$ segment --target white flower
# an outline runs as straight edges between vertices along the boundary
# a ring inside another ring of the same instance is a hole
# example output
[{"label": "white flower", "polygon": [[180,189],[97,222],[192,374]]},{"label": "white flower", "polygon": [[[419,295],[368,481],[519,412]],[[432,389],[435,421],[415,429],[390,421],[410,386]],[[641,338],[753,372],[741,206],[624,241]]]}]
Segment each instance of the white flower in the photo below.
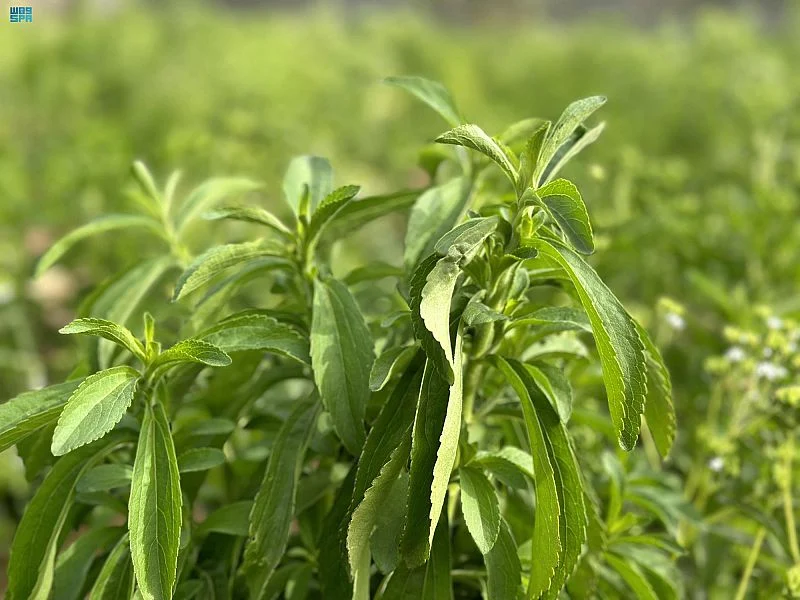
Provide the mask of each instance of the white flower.
[{"label": "white flower", "polygon": [[756,367],[756,375],[760,378],[764,378],[770,381],[774,381],[785,377],[788,373],[786,368],[781,365],[777,365],[774,363],[765,361],[759,363]]},{"label": "white flower", "polygon": [[670,312],[665,315],[665,319],[668,325],[674,329],[680,331],[684,329],[686,325],[685,321],[682,316],[674,312]]},{"label": "white flower", "polygon": [[781,329],[783,326],[783,320],[778,317],[771,316],[766,320],[767,328],[774,330]]},{"label": "white flower", "polygon": [[724,459],[718,456],[717,456],[708,461],[708,466],[712,471],[716,472],[720,472],[724,467]]},{"label": "white flower", "polygon": [[741,347],[737,346],[732,346],[727,350],[725,354],[725,358],[729,361],[733,363],[740,362],[746,358],[746,353]]}]

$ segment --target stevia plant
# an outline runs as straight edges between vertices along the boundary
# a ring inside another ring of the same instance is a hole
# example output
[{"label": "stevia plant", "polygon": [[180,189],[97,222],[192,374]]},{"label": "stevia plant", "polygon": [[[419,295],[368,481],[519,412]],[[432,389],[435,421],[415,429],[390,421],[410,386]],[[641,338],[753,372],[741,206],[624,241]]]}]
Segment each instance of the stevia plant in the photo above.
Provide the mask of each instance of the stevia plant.
[{"label": "stevia plant", "polygon": [[[624,469],[612,454],[597,473],[603,442],[577,446],[569,427],[573,412],[612,436],[621,451],[634,450],[644,414],[654,446],[666,457],[676,433],[669,379],[658,349],[583,258],[595,249],[588,211],[575,184],[557,176],[568,160],[597,139],[603,127],[582,124],[606,100],[595,96],[570,104],[556,122],[527,118],[494,138],[464,120],[442,84],[412,77],[389,79],[437,111],[453,127],[420,155],[432,183],[424,190],[361,198],[357,186],[334,187],[330,163],[308,155],[291,161],[282,188],[294,216],[284,221],[260,206],[229,201],[258,187],[250,180],[226,179],[204,183],[179,203],[175,175],[160,189],[142,164],[133,167],[144,215],[108,217],[67,236],[40,260],[42,271],[85,235],[133,225],[153,232],[165,251],[98,289],[62,333],[97,336],[67,382],[21,395],[0,406],[0,449],[16,444],[31,476],[48,469],[17,530],[10,561],[8,598],[331,598],[557,598],[563,591],[575,598],[606,589],[645,598],[678,597],[669,538],[672,520],[626,514],[631,502],[658,516],[657,482]],[[345,272],[332,258],[334,244],[378,216],[410,208],[402,266],[372,262]],[[188,227],[199,215],[223,228],[223,221],[243,221],[261,228],[262,238],[217,245],[194,254]],[[601,377],[610,415],[579,406],[590,394],[571,384]],[[159,282],[180,267],[169,304],[159,297]],[[585,345],[591,333],[596,353]]]}]

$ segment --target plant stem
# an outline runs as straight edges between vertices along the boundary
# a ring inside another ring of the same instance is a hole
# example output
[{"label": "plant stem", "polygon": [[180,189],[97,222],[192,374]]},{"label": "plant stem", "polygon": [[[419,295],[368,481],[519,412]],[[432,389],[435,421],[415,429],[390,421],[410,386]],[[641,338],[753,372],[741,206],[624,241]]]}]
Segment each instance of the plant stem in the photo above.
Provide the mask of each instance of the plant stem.
[{"label": "plant stem", "polygon": [[479,361],[473,360],[469,360],[464,377],[464,389],[463,418],[464,422],[468,424],[472,422],[475,401],[483,376],[485,369],[485,364]]},{"label": "plant stem", "polygon": [[756,534],[745,568],[736,593],[735,600],[744,600],[748,585],[760,551],[766,532],[765,528],[761,527]]},{"label": "plant stem", "polygon": [[800,548],[798,544],[794,514],[792,494],[792,459],[794,452],[794,436],[790,433],[785,451],[785,468],[786,480],[782,488],[782,496],[788,539],[793,560],[795,564],[800,563]]}]

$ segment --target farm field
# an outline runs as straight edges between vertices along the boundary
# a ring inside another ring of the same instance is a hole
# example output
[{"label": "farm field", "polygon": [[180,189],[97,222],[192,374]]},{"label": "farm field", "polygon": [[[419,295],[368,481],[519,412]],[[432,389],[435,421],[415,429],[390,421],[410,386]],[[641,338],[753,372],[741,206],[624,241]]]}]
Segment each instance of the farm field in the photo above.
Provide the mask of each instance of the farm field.
[{"label": "farm field", "polygon": [[744,600],[800,597],[800,179],[800,4],[789,5],[781,19],[765,24],[751,11],[707,10],[646,27],[600,16],[570,21],[499,19],[456,24],[411,10],[345,11],[323,5],[295,12],[136,3],[103,11],[89,4],[37,14],[33,23],[4,24],[0,44],[0,424],[0,597],[20,599],[474,599],[556,598]]}]

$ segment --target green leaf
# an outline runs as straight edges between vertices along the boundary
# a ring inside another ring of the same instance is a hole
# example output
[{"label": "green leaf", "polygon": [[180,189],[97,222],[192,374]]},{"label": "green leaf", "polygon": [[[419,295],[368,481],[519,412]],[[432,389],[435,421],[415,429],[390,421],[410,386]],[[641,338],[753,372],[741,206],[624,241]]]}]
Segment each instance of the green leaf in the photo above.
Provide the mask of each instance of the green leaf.
[{"label": "green leaf", "polygon": [[352,511],[352,500],[354,496],[354,486],[357,468],[353,465],[334,496],[334,501],[323,522],[317,545],[319,549],[317,564],[319,565],[319,580],[322,598],[339,598],[346,599],[352,596],[352,585],[347,567],[347,529]]},{"label": "green leaf", "polygon": [[591,254],[595,250],[592,229],[588,212],[578,189],[573,183],[563,179],[557,179],[536,190],[536,195],[540,201],[540,205],[544,207],[548,214],[558,225],[570,244],[579,252],[583,254]]},{"label": "green leaf", "polygon": [[417,76],[404,76],[402,77],[391,77],[384,79],[385,83],[401,88],[413,95],[426,104],[435,111],[451,125],[457,127],[463,120],[449,92],[441,83]]},{"label": "green leaf", "polygon": [[277,353],[310,365],[309,348],[309,341],[293,327],[266,314],[246,312],[230,316],[218,324],[198,334],[197,337],[216,346],[226,353],[253,350],[257,350]]},{"label": "green leaf", "polygon": [[56,564],[53,587],[53,600],[78,600],[91,566],[98,552],[104,552],[118,541],[124,532],[122,528],[116,527],[105,527],[92,530],[78,538],[64,551],[59,556]]},{"label": "green leaf", "polygon": [[428,361],[425,367],[413,426],[411,462],[407,504],[407,516],[401,548],[406,563],[413,568],[427,560],[455,460],[460,436],[463,395],[462,354],[462,337],[458,335],[456,345],[456,360],[454,364],[454,383],[450,387]]},{"label": "green leaf", "polygon": [[375,262],[364,266],[355,268],[346,275],[343,279],[344,283],[350,286],[369,281],[374,281],[386,278],[402,278],[405,274],[403,269],[387,263],[379,262]]},{"label": "green leaf", "polygon": [[570,307],[543,307],[534,312],[516,318],[509,324],[509,328],[536,326],[535,337],[539,337],[565,331],[581,331],[592,332],[590,321],[584,311]]},{"label": "green leaf", "polygon": [[669,373],[660,352],[644,328],[635,322],[637,331],[645,347],[647,359],[647,397],[645,405],[645,417],[657,448],[663,458],[667,457],[674,441],[677,427],[675,411],[672,400],[672,387]]},{"label": "green leaf", "polygon": [[370,539],[370,548],[375,564],[380,572],[387,574],[396,569],[400,563],[400,554],[399,549],[402,536],[405,512],[405,504],[408,491],[408,475],[406,471],[402,471],[389,490],[382,510],[378,512],[374,530]]},{"label": "green leaf", "polygon": [[131,170],[133,175],[141,189],[149,198],[160,204],[162,200],[156,184],[150,171],[144,162],[137,160],[133,162]]},{"label": "green leaf", "polygon": [[557,413],[562,423],[568,422],[572,412],[572,389],[568,380],[559,368],[543,363],[536,365],[526,364],[526,368],[532,379]]},{"label": "green leaf", "polygon": [[348,235],[352,235],[355,231],[374,220],[397,211],[405,210],[414,204],[420,195],[419,190],[407,190],[389,194],[355,199],[345,205],[337,212],[335,221],[330,221],[326,227],[326,236],[330,239],[338,239]]},{"label": "green leaf", "polygon": [[577,254],[565,246],[552,244],[541,239],[534,242],[541,253],[559,263],[573,282],[584,309],[589,316],[601,361],[611,417],[621,448],[631,450],[636,442],[640,426],[640,416],[644,408],[647,389],[645,349],[634,322],[618,300],[589,265]]},{"label": "green leaf", "polygon": [[[421,315],[422,294],[426,287],[428,278],[440,261],[437,255],[433,254],[418,265],[410,278],[409,287],[411,318],[414,334],[432,365],[442,377],[448,381],[452,381],[453,375],[451,363],[443,347],[434,337],[426,325]],[[447,303],[448,316],[449,314],[450,300],[442,300]]]},{"label": "green leaf", "polygon": [[310,246],[314,244],[317,238],[321,236],[323,232],[331,221],[336,219],[339,212],[353,200],[360,190],[360,186],[348,185],[336,189],[326,196],[316,209],[311,217],[306,234],[306,243]]},{"label": "green leaf", "polygon": [[543,145],[549,133],[552,123],[549,121],[542,121],[526,142],[525,148],[520,157],[520,165],[518,177],[517,190],[518,195],[522,194],[528,186],[536,186],[537,182],[534,179],[535,174],[540,171],[540,156]]},{"label": "green leaf", "polygon": [[5,600],[49,600],[52,588],[56,556],[62,531],[73,503],[77,481],[92,467],[120,444],[130,440],[129,434],[119,432],[60,458],[47,475],[26,508],[12,541],[8,569],[8,586]]},{"label": "green leaf", "polygon": [[[537,475],[537,504],[532,546],[532,568],[529,595],[536,597],[547,591],[546,598],[555,599],[576,567],[586,538],[587,516],[584,500],[584,490],[578,466],[566,428],[534,380],[529,369],[517,360],[497,359],[496,363],[518,395],[522,405],[534,460],[534,471]],[[545,496],[540,496],[539,477],[543,468],[552,472],[556,502],[552,503],[552,491],[549,479],[544,489]],[[549,532],[538,526],[540,519],[546,520],[548,525],[555,524],[559,529],[554,544]],[[550,567],[546,570],[537,567],[537,559]],[[544,557],[556,557],[555,564]]]},{"label": "green leaf", "polygon": [[202,215],[205,220],[220,220],[225,219],[253,223],[265,226],[293,240],[294,233],[275,216],[270,212],[258,206],[224,206],[212,211],[207,212]]},{"label": "green leaf", "polygon": [[145,350],[141,342],[125,327],[116,323],[104,319],[94,318],[80,318],[73,321],[60,329],[58,333],[65,334],[80,334],[98,336],[109,340],[129,350],[131,353],[142,361],[146,361],[146,355]]},{"label": "green leaf", "polygon": [[168,418],[161,403],[154,406],[146,405],[135,458],[129,504],[129,525],[131,554],[137,586],[145,600],[163,600],[171,598],[175,584],[181,529],[182,499],[177,461]]},{"label": "green leaf", "polygon": [[434,140],[439,143],[463,146],[473,149],[483,154],[499,165],[514,186],[517,182],[517,171],[501,145],[482,130],[479,126],[472,124],[464,124],[442,134]]},{"label": "green leaf", "polygon": [[177,458],[179,473],[185,473],[209,470],[225,463],[226,459],[224,452],[216,448],[193,448],[185,451]]},{"label": "green leaf", "polygon": [[195,188],[181,205],[173,219],[173,224],[176,231],[179,235],[192,219],[223,200],[242,195],[262,188],[264,184],[245,178],[213,178],[204,182]]},{"label": "green leaf", "polygon": [[636,598],[640,600],[659,600],[659,598],[645,576],[635,564],[610,553],[606,553],[605,558],[609,565],[622,577],[625,582],[634,593]]},{"label": "green leaf", "polygon": [[404,264],[409,272],[422,260],[432,253],[436,242],[451,229],[462,218],[468,207],[472,197],[472,188],[469,178],[461,177],[453,179],[442,185],[428,189],[416,200],[410,214],[405,240]]},{"label": "green leaf", "polygon": [[363,498],[353,512],[347,532],[347,546],[350,568],[353,578],[353,600],[370,600],[370,567],[371,563],[370,546],[370,537],[381,510],[385,510],[384,506],[392,487],[408,459],[410,448],[410,436],[406,435],[400,444],[393,451],[389,460],[384,466],[365,492]]},{"label": "green leaf", "polygon": [[337,280],[330,279],[325,281],[315,280],[311,334],[311,356],[315,380],[326,408],[332,417],[334,429],[349,452],[355,456],[359,454],[365,438],[364,427],[364,417],[369,394],[370,373],[374,359],[373,341],[359,308],[346,286]]},{"label": "green leaf", "polygon": [[506,315],[491,309],[480,301],[472,299],[467,305],[462,314],[461,319],[462,323],[466,326],[471,326],[500,321],[507,319]]},{"label": "green leaf", "polygon": [[498,537],[496,542],[489,553],[484,558],[486,566],[488,585],[488,593],[487,600],[518,600],[524,597],[521,578],[521,566],[516,544],[505,521],[501,519]]},{"label": "green leaf", "polygon": [[541,183],[546,183],[554,177],[569,160],[598,139],[605,127],[605,122],[601,123],[589,130],[581,124],[556,152],[550,161],[545,167],[541,177]]},{"label": "green leaf", "polygon": [[470,461],[469,466],[479,466],[486,469],[506,485],[520,489],[527,489],[529,483],[533,483],[535,479],[532,469],[533,459],[530,454],[514,446],[505,446],[499,450],[490,452],[481,451]]},{"label": "green leaf", "polygon": [[38,390],[26,392],[0,405],[0,452],[23,440],[37,431],[50,424],[55,423],[67,401],[83,380],[77,379]]},{"label": "green leaf", "polygon": [[[425,327],[440,345],[451,369],[454,359],[450,335],[450,311],[452,296],[463,265],[470,260],[481,247],[484,241],[497,227],[497,218],[471,220],[455,229],[453,235],[447,234],[440,239],[435,248],[441,254],[446,253],[445,257],[439,260],[426,276],[419,304],[419,315]],[[422,347],[427,350],[424,338]]]},{"label": "green leaf", "polygon": [[133,595],[134,585],[133,568],[130,555],[130,544],[128,534],[125,534],[110,553],[98,575],[89,594],[89,600],[126,600]]},{"label": "green leaf", "polygon": [[530,393],[530,389],[526,384],[526,371],[522,365],[516,362],[497,357],[495,363],[519,397],[523,412],[534,464],[532,469],[536,475],[536,508],[532,539],[532,553],[528,597],[537,599],[549,589],[557,568],[563,557],[563,543],[560,532],[560,513],[559,496],[554,469],[549,456],[549,445]]},{"label": "green leaf", "polygon": [[277,242],[269,240],[257,240],[238,244],[229,244],[213,247],[195,259],[192,263],[181,275],[176,284],[173,300],[176,301],[205,285],[225,270],[231,267],[262,257],[284,257],[287,248]]},{"label": "green leaf", "polygon": [[462,510],[467,528],[481,553],[485,555],[491,551],[497,541],[500,529],[500,506],[494,487],[482,471],[473,467],[467,466],[459,468]]},{"label": "green leaf", "polygon": [[256,600],[263,598],[264,589],[283,555],[288,541],[291,523],[294,517],[297,484],[304,462],[306,448],[315,429],[320,406],[316,395],[298,403],[281,428],[273,445],[263,482],[256,495],[250,518],[249,536],[244,555],[244,568],[251,599]]},{"label": "green leaf", "polygon": [[133,215],[117,214],[112,214],[94,220],[72,231],[57,241],[39,260],[36,267],[35,277],[39,276],[59,260],[73,246],[84,239],[98,234],[121,229],[134,228],[145,228],[155,232],[159,236],[164,236],[163,228],[159,222],[149,217]]},{"label": "green leaf", "polygon": [[217,533],[242,537],[247,537],[249,534],[249,526],[250,516],[254,503],[248,500],[236,502],[223,506],[211,514],[197,527],[196,531],[198,535],[204,535],[208,533]]},{"label": "green leaf", "polygon": [[159,355],[153,362],[150,368],[154,370],[163,368],[178,363],[198,363],[216,367],[231,365],[231,359],[226,353],[216,346],[206,341],[198,339],[187,339],[179,342]]},{"label": "green leaf", "polygon": [[134,397],[140,376],[139,372],[127,366],[118,366],[95,374],[85,379],[70,397],[59,418],[53,437],[51,448],[53,455],[60,456],[102,437],[114,428],[126,412]]},{"label": "green leaf", "polygon": [[606,102],[606,98],[602,96],[592,96],[572,103],[566,108],[550,132],[542,147],[540,155],[540,174],[559,148],[567,141],[578,126],[595,111]]},{"label": "green leaf", "polygon": [[306,155],[294,158],[290,163],[283,181],[283,191],[285,199],[296,215],[307,214],[302,209],[304,197],[308,203],[309,213],[313,214],[319,204],[333,189],[333,170],[328,160],[322,157]]},{"label": "green leaf", "polygon": [[377,357],[372,367],[370,374],[370,382],[369,386],[371,391],[378,391],[384,388],[389,381],[397,374],[404,371],[413,358],[416,356],[419,350],[417,346],[401,346],[388,349]]},{"label": "green leaf", "polygon": [[93,468],[81,478],[77,485],[77,491],[80,493],[86,493],[103,492],[118,488],[126,487],[130,486],[133,470],[129,465],[119,464],[104,464]]}]

